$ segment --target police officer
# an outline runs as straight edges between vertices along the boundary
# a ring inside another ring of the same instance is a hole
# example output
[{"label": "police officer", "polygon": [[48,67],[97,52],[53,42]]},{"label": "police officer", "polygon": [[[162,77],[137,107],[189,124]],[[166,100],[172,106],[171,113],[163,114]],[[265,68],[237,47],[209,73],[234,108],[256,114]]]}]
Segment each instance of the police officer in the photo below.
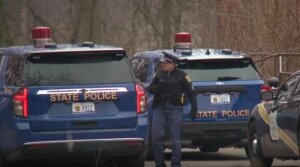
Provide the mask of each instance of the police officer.
[{"label": "police officer", "polygon": [[187,74],[181,70],[177,69],[176,66],[175,59],[168,54],[164,54],[164,56],[161,60],[161,70],[157,72],[157,73],[152,82],[148,88],[149,93],[154,94],[154,100],[153,105],[154,108],[152,122],[152,145],[155,163],[157,167],[166,167],[164,160],[164,141],[165,127],[167,127],[170,135],[171,141],[172,154],[171,165],[173,167],[181,167],[181,131],[182,111],[182,107],[184,103],[184,96],[187,95],[191,104],[191,111],[190,113],[192,122],[195,118],[197,113],[197,105],[196,98],[193,92],[191,80]]}]

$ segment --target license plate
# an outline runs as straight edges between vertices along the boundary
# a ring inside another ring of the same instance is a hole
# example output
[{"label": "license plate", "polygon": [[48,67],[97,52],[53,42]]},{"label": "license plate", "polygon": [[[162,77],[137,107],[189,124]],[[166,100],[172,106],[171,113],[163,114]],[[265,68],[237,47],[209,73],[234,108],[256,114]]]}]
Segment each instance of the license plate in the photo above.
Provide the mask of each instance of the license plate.
[{"label": "license plate", "polygon": [[222,104],[230,104],[230,95],[228,94],[215,94],[211,95],[211,104],[215,105]]},{"label": "license plate", "polygon": [[91,102],[87,102],[83,103],[72,103],[72,113],[75,114],[82,114],[95,113],[95,104]]}]

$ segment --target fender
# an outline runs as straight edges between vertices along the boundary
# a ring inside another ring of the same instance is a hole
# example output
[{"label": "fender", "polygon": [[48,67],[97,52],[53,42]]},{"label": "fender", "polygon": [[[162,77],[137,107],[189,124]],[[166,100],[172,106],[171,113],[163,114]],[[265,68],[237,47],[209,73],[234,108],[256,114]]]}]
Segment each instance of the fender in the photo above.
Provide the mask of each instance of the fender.
[{"label": "fender", "polygon": [[[256,108],[257,108],[256,112],[258,117],[260,118],[259,128],[258,131],[260,131],[260,138],[262,142],[264,155],[268,154],[273,151],[267,146],[267,142],[273,142],[270,136],[270,119],[269,112],[270,112],[273,105],[273,103],[265,102],[258,104]],[[292,151],[296,156],[299,156],[299,146],[293,141],[291,139],[285,131],[284,133],[284,130],[279,127],[278,126],[278,131],[279,141],[284,143],[287,147],[285,148],[289,149],[286,151],[290,152]],[[281,152],[282,153],[286,152],[283,150]],[[281,157],[284,155],[277,155]],[[278,144],[279,145],[278,141],[276,144]],[[274,154],[273,152],[272,156]]]}]

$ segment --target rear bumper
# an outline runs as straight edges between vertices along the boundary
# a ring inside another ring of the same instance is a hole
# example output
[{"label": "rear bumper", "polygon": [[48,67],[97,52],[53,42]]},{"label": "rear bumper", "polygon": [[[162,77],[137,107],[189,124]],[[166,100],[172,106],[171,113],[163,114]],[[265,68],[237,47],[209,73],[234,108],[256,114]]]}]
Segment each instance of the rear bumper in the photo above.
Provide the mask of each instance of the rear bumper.
[{"label": "rear bumper", "polygon": [[9,129],[9,133],[1,134],[5,136],[1,142],[0,142],[3,154],[8,161],[13,161],[23,159],[33,159],[56,158],[68,157],[77,155],[95,157],[96,152],[104,156],[117,156],[138,155],[144,152],[146,149],[148,141],[148,118],[146,113],[139,115],[136,127],[124,129],[89,129],[81,130],[59,131],[54,131],[32,132],[26,119],[16,120],[14,125],[6,128]]},{"label": "rear bumper", "polygon": [[57,158],[71,155],[95,156],[95,153],[102,156],[110,156],[139,155],[144,151],[145,147],[145,143],[144,139],[140,138],[112,138],[110,139],[98,139],[72,140],[50,141],[32,142],[24,143],[22,152],[23,154],[23,158],[49,158],[49,157],[53,158]]},{"label": "rear bumper", "polygon": [[191,123],[186,123],[182,124],[182,139],[185,140],[191,140],[199,145],[207,146],[208,145],[216,146],[220,147],[239,146],[246,143],[247,131],[247,121],[243,122],[205,122],[197,123],[199,122]]}]

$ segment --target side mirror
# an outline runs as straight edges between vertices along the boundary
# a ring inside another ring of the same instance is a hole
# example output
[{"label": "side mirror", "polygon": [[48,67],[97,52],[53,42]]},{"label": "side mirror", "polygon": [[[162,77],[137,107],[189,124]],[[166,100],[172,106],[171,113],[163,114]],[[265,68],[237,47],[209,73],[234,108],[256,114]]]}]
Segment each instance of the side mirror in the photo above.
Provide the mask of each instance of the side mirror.
[{"label": "side mirror", "polygon": [[278,78],[274,77],[271,77],[268,81],[268,85],[272,87],[273,88],[277,88],[279,86],[279,82]]}]

